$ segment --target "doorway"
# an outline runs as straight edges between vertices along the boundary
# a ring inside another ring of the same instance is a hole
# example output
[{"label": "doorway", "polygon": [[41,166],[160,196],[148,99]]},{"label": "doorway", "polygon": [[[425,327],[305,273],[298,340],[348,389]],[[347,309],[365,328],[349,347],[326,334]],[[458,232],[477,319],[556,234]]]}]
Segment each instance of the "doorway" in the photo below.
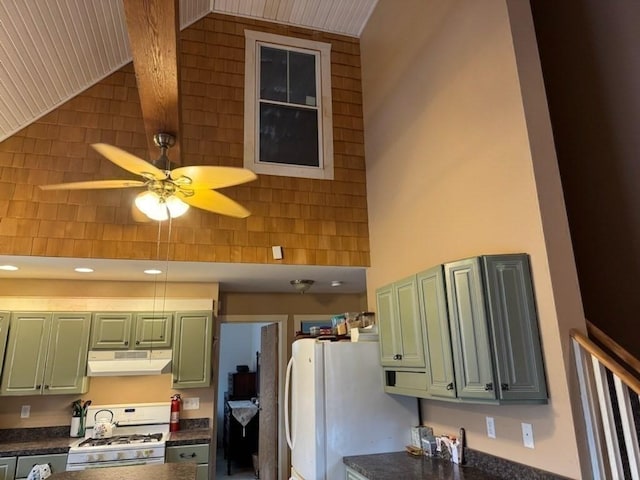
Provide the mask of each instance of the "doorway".
[{"label": "doorway", "polygon": [[[258,368],[255,347],[260,343],[257,339],[261,339],[261,331],[265,325],[269,331],[273,331],[277,338],[274,354],[268,357],[276,364],[267,369],[260,368],[261,371],[271,371],[278,388],[270,394],[270,398],[275,404],[278,419],[284,418],[283,402],[279,401],[284,395],[284,376],[288,354],[287,334],[288,330],[288,315],[222,315],[217,319],[216,332],[216,338],[220,339],[216,344],[214,349],[215,361],[214,361],[216,388],[215,412],[217,428],[215,434],[219,437],[223,429],[223,420],[219,419],[220,410],[224,411],[224,393],[228,386],[228,373],[236,370],[235,360],[223,358],[225,347],[239,335],[234,335],[233,328],[238,327],[245,354],[246,359],[252,358],[251,364],[247,361],[242,363],[248,365],[253,372]],[[288,453],[282,419],[276,424],[277,445],[274,450],[277,454],[277,459],[269,459],[277,466],[278,480],[284,480],[288,478]],[[237,472],[247,476],[252,475],[253,471]],[[222,457],[222,451],[218,450],[216,456]],[[232,477],[240,479],[234,470]],[[222,448],[222,441],[218,440],[217,445]],[[222,460],[218,457],[217,461],[218,465]],[[225,478],[225,476],[216,476],[216,478]],[[260,477],[269,480],[265,475]],[[261,463],[267,459],[261,459]]]}]

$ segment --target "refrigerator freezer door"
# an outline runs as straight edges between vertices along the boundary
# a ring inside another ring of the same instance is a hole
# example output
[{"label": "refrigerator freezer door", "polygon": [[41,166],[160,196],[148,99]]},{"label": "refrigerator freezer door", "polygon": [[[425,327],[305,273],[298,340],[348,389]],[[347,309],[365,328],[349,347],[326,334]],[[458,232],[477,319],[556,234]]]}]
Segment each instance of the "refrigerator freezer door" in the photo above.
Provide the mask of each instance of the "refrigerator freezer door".
[{"label": "refrigerator freezer door", "polygon": [[324,420],[324,391],[322,365],[322,350],[319,343],[312,339],[302,339],[292,344],[291,391],[291,439],[292,447],[291,461],[293,478],[308,480],[324,479],[323,471],[325,462],[324,443],[322,439],[322,435]]}]

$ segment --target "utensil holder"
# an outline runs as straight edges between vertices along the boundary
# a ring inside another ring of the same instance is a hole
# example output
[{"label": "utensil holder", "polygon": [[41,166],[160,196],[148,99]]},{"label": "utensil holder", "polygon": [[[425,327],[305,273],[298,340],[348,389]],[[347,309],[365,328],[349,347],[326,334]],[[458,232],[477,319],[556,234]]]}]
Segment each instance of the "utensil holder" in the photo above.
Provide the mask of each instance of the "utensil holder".
[{"label": "utensil holder", "polygon": [[71,419],[70,432],[70,436],[73,437],[81,437],[85,433],[81,431],[82,427],[82,417],[72,417]]}]

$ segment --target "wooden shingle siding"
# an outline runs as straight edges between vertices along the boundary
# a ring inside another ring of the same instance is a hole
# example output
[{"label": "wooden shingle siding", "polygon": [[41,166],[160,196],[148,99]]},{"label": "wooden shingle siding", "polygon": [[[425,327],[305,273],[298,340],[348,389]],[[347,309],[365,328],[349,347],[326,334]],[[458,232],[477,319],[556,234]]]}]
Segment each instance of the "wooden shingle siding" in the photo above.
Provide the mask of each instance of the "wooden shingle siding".
[{"label": "wooden shingle siding", "polygon": [[[272,263],[271,245],[283,245],[285,255],[278,263],[319,265],[368,266],[369,258],[359,44],[354,38],[212,13],[181,32],[182,156],[183,165],[204,165],[243,166],[244,86],[244,29],[251,29],[331,43],[335,181],[261,175],[255,182],[221,190],[253,212],[247,219],[236,219],[192,209],[185,216],[173,221],[168,257],[173,260],[257,263]],[[107,161],[90,147],[90,143],[107,142],[148,160],[147,147],[133,68],[130,63],[0,144],[0,254],[21,255],[91,257],[125,259],[156,259],[158,231],[156,223],[136,223],[131,216],[131,205],[139,189],[66,191],[41,191],[37,185],[75,181],[134,178],[130,174]],[[165,259],[167,227],[163,225],[163,241],[160,254]]]}]

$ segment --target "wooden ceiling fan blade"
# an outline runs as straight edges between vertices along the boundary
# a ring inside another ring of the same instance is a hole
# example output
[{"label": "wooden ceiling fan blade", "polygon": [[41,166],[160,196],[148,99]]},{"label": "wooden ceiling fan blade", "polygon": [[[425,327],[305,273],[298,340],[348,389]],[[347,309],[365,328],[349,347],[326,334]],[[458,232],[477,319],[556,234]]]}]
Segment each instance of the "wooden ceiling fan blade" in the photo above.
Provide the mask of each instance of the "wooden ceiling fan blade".
[{"label": "wooden ceiling fan blade", "polygon": [[194,190],[192,195],[185,194],[183,190],[179,190],[176,195],[183,201],[191,206],[212,212],[229,216],[240,218],[245,218],[251,214],[247,209],[227,196],[212,190]]},{"label": "wooden ceiling fan blade", "polygon": [[149,149],[152,156],[158,151],[152,139],[154,135],[161,132],[170,134],[175,137],[176,143],[172,148],[172,160],[180,165],[180,128],[181,122],[179,66],[179,0],[123,0],[128,33],[145,129],[149,144]]},{"label": "wooden ceiling fan blade", "polygon": [[255,180],[257,177],[255,173],[249,169],[217,166],[188,166],[177,168],[171,171],[170,177],[179,184],[183,184],[188,185],[190,189],[217,189],[240,184]]},{"label": "wooden ceiling fan blade", "polygon": [[40,189],[45,190],[67,190],[90,189],[108,189],[121,188],[140,187],[145,186],[145,182],[136,180],[99,180],[93,181],[74,182],[57,184],[45,185],[40,186]]},{"label": "wooden ceiling fan blade", "polygon": [[148,162],[136,156],[117,147],[103,143],[91,144],[95,150],[113,163],[126,170],[135,174],[156,179],[161,180],[166,178],[166,173]]}]

